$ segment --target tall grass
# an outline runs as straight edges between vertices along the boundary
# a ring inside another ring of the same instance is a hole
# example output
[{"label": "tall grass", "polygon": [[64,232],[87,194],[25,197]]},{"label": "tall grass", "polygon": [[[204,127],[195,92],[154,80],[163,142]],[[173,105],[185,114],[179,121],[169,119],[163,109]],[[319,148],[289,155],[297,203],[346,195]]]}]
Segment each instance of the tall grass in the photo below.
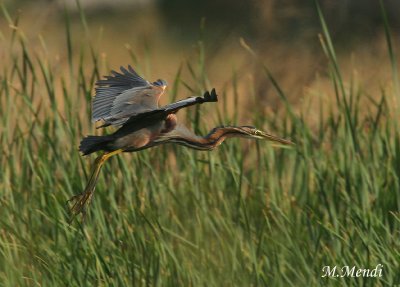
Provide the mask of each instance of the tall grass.
[{"label": "tall grass", "polygon": [[[276,149],[263,142],[229,141],[213,152],[199,152],[170,145],[138,153],[112,158],[103,169],[86,224],[67,224],[66,200],[84,188],[91,159],[79,156],[77,146],[82,136],[93,131],[90,121],[90,102],[95,81],[109,70],[89,41],[89,49],[73,50],[69,17],[65,17],[66,63],[62,69],[50,61],[42,51],[32,50],[14,18],[3,8],[3,15],[12,28],[10,34],[2,31],[8,60],[0,69],[0,141],[1,145],[0,196],[0,281],[2,286],[143,286],[344,286],[383,286],[400,284],[399,206],[400,142],[396,127],[397,118],[391,116],[389,91],[383,87],[381,95],[370,98],[342,76],[332,41],[320,10],[322,47],[329,61],[328,70],[336,97],[336,106],[309,111],[319,116],[319,127],[307,123],[305,113],[295,113],[278,83],[265,65],[259,66],[285,102],[286,112],[275,115],[256,114],[252,120],[260,127],[267,128],[279,135],[292,138],[298,145],[293,149]],[[204,44],[199,44],[199,60],[177,68],[176,79],[169,93],[172,100],[190,92],[195,94],[211,87],[206,74]],[[237,122],[237,117],[230,118],[223,112],[227,101],[237,101],[223,91],[218,91],[222,96],[218,108],[208,105],[188,111],[187,119],[197,131],[204,132],[209,113],[217,113],[219,124]],[[383,278],[322,278],[322,266],[353,266],[374,268],[378,264],[384,264]],[[188,69],[197,86],[191,86],[181,76],[182,69]],[[127,54],[136,63],[137,57],[129,48]],[[85,14],[81,13],[83,27],[87,28]],[[361,98],[367,98],[369,105],[361,104]],[[389,41],[391,59],[394,52]]]}]

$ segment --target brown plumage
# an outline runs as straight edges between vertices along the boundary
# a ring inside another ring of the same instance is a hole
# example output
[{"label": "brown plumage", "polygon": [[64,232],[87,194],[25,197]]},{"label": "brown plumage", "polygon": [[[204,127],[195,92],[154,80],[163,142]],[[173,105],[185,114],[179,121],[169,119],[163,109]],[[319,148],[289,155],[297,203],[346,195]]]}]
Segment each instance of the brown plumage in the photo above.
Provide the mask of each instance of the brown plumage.
[{"label": "brown plumage", "polygon": [[206,102],[217,102],[217,96],[214,89],[210,93],[206,92],[203,97],[193,97],[159,108],[158,102],[166,87],[166,82],[162,80],[150,83],[142,78],[129,66],[128,70],[121,67],[121,74],[112,70],[112,76],[107,76],[105,80],[97,81],[96,95],[93,101],[93,121],[103,120],[102,128],[111,125],[121,127],[111,135],[99,136],[88,136],[82,140],[79,149],[85,155],[100,151],[105,151],[95,161],[91,176],[84,192],[71,198],[74,203],[71,210],[73,216],[81,213],[85,214],[85,209],[92,197],[101,167],[107,159],[116,154],[123,152],[134,152],[167,143],[173,143],[199,150],[211,150],[217,147],[227,138],[238,137],[257,139],[264,139],[286,145],[292,145],[291,141],[274,136],[250,126],[223,126],[215,128],[205,136],[196,135],[181,124],[178,124],[178,120],[175,114],[182,108]]}]

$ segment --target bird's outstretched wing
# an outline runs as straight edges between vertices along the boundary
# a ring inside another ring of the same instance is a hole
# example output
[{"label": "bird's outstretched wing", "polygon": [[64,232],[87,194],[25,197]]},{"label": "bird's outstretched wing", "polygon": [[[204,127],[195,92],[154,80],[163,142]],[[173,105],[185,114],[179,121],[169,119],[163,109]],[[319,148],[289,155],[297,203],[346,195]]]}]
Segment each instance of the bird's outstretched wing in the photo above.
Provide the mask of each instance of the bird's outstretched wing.
[{"label": "bird's outstretched wing", "polygon": [[179,101],[151,111],[145,112],[135,115],[131,116],[124,124],[116,133],[121,134],[130,133],[150,125],[166,118],[170,114],[177,113],[180,109],[198,104],[201,104],[207,102],[218,102],[218,96],[213,88],[210,94],[208,91],[204,93],[203,97],[190,97],[186,99]]},{"label": "bird's outstretched wing", "polygon": [[92,113],[92,122],[103,120],[105,124],[102,126],[115,125],[121,125],[127,121],[132,115],[139,114],[146,111],[150,111],[158,108],[158,100],[163,93],[165,88],[152,84],[138,75],[129,64],[128,69],[120,67],[121,72],[111,71],[111,76],[105,76],[105,79],[96,82],[96,94],[93,100]]}]

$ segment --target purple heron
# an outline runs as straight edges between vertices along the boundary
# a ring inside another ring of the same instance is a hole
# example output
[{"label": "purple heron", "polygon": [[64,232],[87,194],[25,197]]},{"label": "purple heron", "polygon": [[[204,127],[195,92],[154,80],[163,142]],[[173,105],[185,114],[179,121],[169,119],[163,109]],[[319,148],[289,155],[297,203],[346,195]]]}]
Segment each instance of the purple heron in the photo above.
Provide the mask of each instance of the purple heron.
[{"label": "purple heron", "polygon": [[100,170],[105,161],[114,155],[124,152],[135,152],[166,143],[174,143],[198,150],[212,150],[221,144],[226,138],[239,137],[257,139],[264,139],[290,146],[291,141],[274,136],[250,126],[223,126],[214,128],[205,136],[199,136],[190,131],[183,125],[178,123],[176,114],[180,109],[205,102],[217,102],[218,100],[215,90],[205,92],[203,97],[192,97],[158,108],[158,102],[167,85],[166,81],[160,79],[152,83],[148,82],[137,74],[132,67],[128,65],[128,69],[121,67],[121,72],[111,71],[111,75],[102,80],[96,82],[96,94],[93,100],[92,111],[92,122],[102,121],[104,123],[99,128],[110,126],[120,127],[114,133],[102,136],[87,136],[81,141],[79,149],[84,156],[99,151],[104,152],[96,158],[89,180],[85,189],[81,194],[73,196],[70,200],[74,203],[70,209],[73,217],[81,213],[85,215],[86,207],[91,201]]}]

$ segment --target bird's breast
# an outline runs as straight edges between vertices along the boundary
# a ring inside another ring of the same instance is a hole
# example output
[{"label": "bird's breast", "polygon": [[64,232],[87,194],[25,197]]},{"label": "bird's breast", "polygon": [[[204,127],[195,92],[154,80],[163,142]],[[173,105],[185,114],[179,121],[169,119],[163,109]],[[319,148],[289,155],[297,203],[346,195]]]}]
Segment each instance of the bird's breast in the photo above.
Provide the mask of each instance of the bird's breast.
[{"label": "bird's breast", "polygon": [[133,133],[123,136],[114,141],[115,148],[120,149],[124,149],[131,148],[135,149],[140,148],[148,144],[151,138],[151,131],[147,129],[142,129]]},{"label": "bird's breast", "polygon": [[154,124],[118,138],[114,143],[116,148],[125,149],[139,149],[151,143],[160,133],[164,126],[164,121],[161,121]]}]

